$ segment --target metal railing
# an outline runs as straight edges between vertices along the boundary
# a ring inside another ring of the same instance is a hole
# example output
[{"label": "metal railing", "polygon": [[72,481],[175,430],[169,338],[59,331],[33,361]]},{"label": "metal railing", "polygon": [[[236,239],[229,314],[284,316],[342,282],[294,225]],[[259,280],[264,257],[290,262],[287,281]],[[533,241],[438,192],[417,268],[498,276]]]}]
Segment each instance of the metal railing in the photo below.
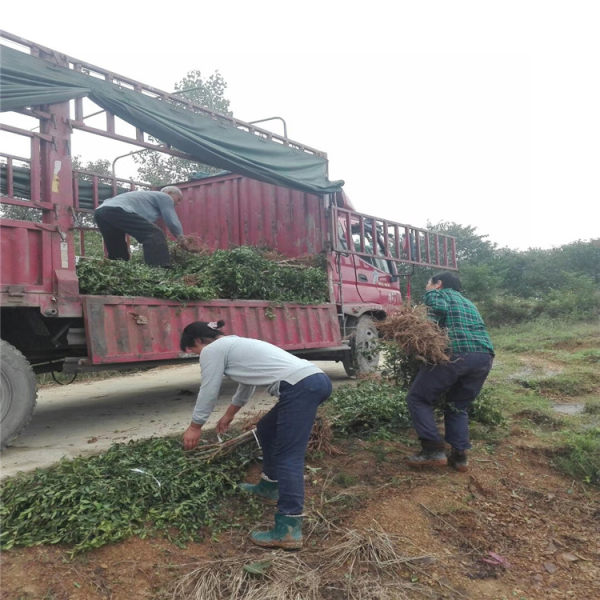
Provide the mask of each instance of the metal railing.
[{"label": "metal railing", "polygon": [[418,266],[442,268],[450,270],[457,270],[456,249],[456,241],[454,237],[405,224],[395,222],[335,206],[332,206],[332,224],[334,228],[332,232],[333,251],[360,256],[365,258],[386,260],[398,263]]}]

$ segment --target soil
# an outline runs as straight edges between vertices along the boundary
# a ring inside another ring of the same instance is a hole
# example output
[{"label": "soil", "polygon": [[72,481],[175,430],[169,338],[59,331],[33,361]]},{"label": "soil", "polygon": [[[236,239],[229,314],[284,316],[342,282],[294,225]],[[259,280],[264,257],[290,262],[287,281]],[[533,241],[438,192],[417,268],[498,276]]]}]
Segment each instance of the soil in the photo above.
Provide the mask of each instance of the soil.
[{"label": "soil", "polygon": [[[600,584],[600,490],[565,478],[553,468],[550,452],[516,422],[510,435],[491,451],[483,442],[475,443],[467,473],[459,473],[448,467],[433,470],[413,471],[402,461],[415,447],[399,442],[364,442],[355,439],[338,444],[344,455],[309,455],[307,462],[306,505],[308,538],[300,553],[314,562],[325,549],[335,543],[337,527],[360,530],[374,528],[398,537],[402,547],[398,549],[405,557],[419,557],[399,576],[407,591],[387,597],[490,600],[580,599],[597,597]],[[263,552],[247,541],[247,531],[235,530],[216,538],[179,548],[162,538],[134,538],[71,558],[67,548],[45,546],[7,551],[2,555],[2,600],[137,600],[169,598],[172,583],[207,559],[236,557],[244,553],[250,562]],[[255,464],[245,476],[249,481],[257,478],[261,465]],[[273,508],[265,505],[264,522],[269,523]],[[322,598],[347,598],[336,594]],[[321,526],[308,526],[321,519]]]}]

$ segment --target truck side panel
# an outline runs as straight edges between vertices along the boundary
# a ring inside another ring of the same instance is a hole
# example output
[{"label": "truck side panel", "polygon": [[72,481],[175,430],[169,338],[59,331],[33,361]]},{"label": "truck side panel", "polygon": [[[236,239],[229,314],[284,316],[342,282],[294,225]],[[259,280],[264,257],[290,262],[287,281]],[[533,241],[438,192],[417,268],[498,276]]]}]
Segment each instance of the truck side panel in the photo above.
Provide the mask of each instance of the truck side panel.
[{"label": "truck side panel", "polygon": [[82,296],[89,361],[93,365],[177,359],[181,357],[179,342],[181,331],[189,323],[196,320],[211,321],[221,319],[226,321],[225,332],[265,340],[287,350],[298,350],[341,346],[341,341],[336,308],[333,304],[314,305],[302,305],[292,304],[278,305],[262,301],[212,300],[214,301],[182,303],[175,301],[148,298],[105,296]]},{"label": "truck side panel", "polygon": [[319,196],[235,175],[226,175],[179,184],[184,196],[177,208],[185,233],[191,234],[210,249],[224,249],[243,245],[272,248],[286,256],[292,257],[321,253],[326,247],[327,226],[323,199]]},{"label": "truck side panel", "polygon": [[0,253],[2,280],[2,290],[11,285],[25,286],[30,291],[43,289],[43,284],[50,281],[50,264],[46,264],[45,258],[46,254],[42,250],[44,246],[44,235],[48,236],[47,232],[43,231],[37,224],[3,219],[0,222]]}]

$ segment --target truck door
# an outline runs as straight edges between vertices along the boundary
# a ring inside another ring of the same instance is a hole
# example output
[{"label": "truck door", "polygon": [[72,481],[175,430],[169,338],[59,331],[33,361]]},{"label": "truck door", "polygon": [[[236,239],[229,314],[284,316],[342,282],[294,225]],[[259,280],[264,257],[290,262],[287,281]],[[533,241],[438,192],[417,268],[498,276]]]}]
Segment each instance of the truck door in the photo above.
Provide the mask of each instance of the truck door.
[{"label": "truck door", "polygon": [[354,244],[355,251],[368,254],[353,255],[357,290],[362,302],[380,304],[384,306],[393,305],[399,306],[402,302],[395,265],[392,261],[381,258],[386,252],[379,232],[375,229],[375,240],[371,221],[367,220],[364,224],[362,236],[364,247],[361,247],[361,234],[358,223],[352,223],[352,240]]},{"label": "truck door", "polygon": [[358,291],[356,270],[355,263],[355,257],[349,252],[343,252],[350,249],[348,239],[350,238],[350,245],[353,242],[347,233],[348,224],[346,218],[339,218],[337,224],[338,248],[341,252],[334,254],[336,262],[334,272],[337,273],[336,279],[340,281],[342,288],[340,298],[340,291],[336,286],[335,293],[337,303],[361,303],[362,299]]}]

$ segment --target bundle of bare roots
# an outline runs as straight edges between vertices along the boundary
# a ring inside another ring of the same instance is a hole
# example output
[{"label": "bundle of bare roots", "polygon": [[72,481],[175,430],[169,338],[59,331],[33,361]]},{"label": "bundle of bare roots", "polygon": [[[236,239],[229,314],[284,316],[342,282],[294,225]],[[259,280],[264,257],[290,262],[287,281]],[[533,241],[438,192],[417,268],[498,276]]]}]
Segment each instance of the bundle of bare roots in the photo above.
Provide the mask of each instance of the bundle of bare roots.
[{"label": "bundle of bare roots", "polygon": [[342,450],[333,444],[333,432],[330,420],[322,416],[316,417],[316,419],[311,432],[308,445],[308,452],[312,451],[321,452],[329,456],[334,456],[344,454]]},{"label": "bundle of bare roots", "polygon": [[384,340],[394,343],[403,353],[420,361],[432,364],[444,363],[449,361],[447,350],[449,346],[449,340],[447,334],[434,322],[427,317],[427,308],[423,305],[418,305],[414,307],[404,305],[392,313],[383,321],[378,324],[378,328]]},{"label": "bundle of bare roots", "polygon": [[248,444],[255,444],[258,450],[259,446],[255,428],[254,428],[235,437],[215,443],[202,444],[189,451],[189,457],[193,460],[201,462],[210,462],[216,459],[219,459],[232,453],[235,449]]},{"label": "bundle of bare roots", "polygon": [[187,252],[203,255],[207,255],[212,253],[212,250],[200,240],[196,237],[192,235],[183,236],[177,240],[177,247],[182,249]]},{"label": "bundle of bare roots", "polygon": [[[331,426],[331,422],[326,416],[317,416],[314,423],[310,436],[307,448],[308,452],[314,451],[321,452],[329,456],[343,455],[343,451],[333,444],[333,431]],[[257,423],[266,413],[263,412],[252,417],[243,422],[241,426],[242,430],[248,430],[256,428]]]},{"label": "bundle of bare roots", "polygon": [[254,552],[233,557],[199,563],[197,567],[177,580],[171,589],[173,600],[243,600],[321,600],[340,597],[356,600],[400,600],[419,597],[424,598],[434,598],[432,591],[421,585],[406,580],[406,573],[418,572],[420,562],[434,560],[430,555],[408,556],[399,552],[397,548],[406,546],[406,540],[379,530],[368,529],[364,530],[338,530],[340,540],[322,552],[313,552],[291,555],[280,550],[257,556]]}]

